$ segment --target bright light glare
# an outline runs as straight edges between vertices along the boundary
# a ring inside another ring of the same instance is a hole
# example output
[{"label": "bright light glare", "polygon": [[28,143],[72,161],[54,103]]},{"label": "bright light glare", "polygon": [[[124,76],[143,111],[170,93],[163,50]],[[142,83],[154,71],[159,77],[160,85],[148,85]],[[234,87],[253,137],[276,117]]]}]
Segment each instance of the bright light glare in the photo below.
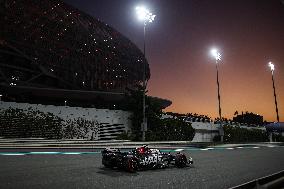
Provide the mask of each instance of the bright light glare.
[{"label": "bright light glare", "polygon": [[221,55],[218,51],[218,50],[214,48],[214,49],[211,50],[211,53],[213,57],[217,60],[221,60]]},{"label": "bright light glare", "polygon": [[273,63],[272,62],[268,62],[270,63],[268,64],[272,72],[273,71],[274,71],[275,68]]},{"label": "bright light glare", "polygon": [[136,12],[139,20],[141,20],[145,22],[151,22],[149,23],[153,22],[156,15],[154,15],[148,10],[144,7],[136,7]]}]

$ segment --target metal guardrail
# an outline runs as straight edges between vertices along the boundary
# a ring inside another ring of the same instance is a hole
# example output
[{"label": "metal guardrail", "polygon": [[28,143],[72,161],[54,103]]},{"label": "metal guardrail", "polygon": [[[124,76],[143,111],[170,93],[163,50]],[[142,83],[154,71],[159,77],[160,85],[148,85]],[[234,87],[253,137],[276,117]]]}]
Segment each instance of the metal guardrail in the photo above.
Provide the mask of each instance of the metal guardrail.
[{"label": "metal guardrail", "polygon": [[267,176],[261,178],[255,179],[253,180],[237,186],[232,187],[229,189],[277,189],[284,188],[284,170],[281,171]]}]

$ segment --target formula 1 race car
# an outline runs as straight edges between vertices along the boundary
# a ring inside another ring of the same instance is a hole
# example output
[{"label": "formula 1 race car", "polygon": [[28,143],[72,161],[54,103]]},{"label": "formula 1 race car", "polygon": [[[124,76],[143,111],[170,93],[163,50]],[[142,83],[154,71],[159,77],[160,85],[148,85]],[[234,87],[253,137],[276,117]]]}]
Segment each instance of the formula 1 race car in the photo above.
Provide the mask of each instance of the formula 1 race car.
[{"label": "formula 1 race car", "polygon": [[173,165],[179,168],[185,167],[193,163],[192,157],[186,157],[184,153],[177,152],[177,154],[173,155],[169,153],[163,153],[157,149],[151,149],[146,146],[141,147],[137,148],[128,152],[122,152],[118,149],[107,149],[107,148],[102,151],[102,163],[105,167],[112,168],[116,168],[125,170],[129,172],[135,172],[139,170],[153,169],[160,168],[165,168]]}]

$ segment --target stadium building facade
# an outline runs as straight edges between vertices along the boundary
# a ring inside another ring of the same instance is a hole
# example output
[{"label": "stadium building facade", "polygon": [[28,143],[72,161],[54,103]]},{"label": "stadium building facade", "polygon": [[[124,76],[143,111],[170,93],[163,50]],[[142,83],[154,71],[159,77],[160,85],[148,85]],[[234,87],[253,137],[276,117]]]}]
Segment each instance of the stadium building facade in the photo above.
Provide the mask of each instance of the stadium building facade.
[{"label": "stadium building facade", "polygon": [[[127,88],[133,89],[143,81],[143,68],[145,64],[146,79],[150,79],[150,71],[149,66],[142,52],[129,40],[117,31],[106,24],[68,5],[61,1],[53,0],[43,0],[39,1],[29,0],[2,0],[0,8],[0,23],[1,27],[0,36],[0,81],[2,100],[47,104],[63,105],[66,99],[69,105],[78,106],[95,106],[111,104],[121,101]],[[165,107],[171,104],[169,100],[158,99]]]}]

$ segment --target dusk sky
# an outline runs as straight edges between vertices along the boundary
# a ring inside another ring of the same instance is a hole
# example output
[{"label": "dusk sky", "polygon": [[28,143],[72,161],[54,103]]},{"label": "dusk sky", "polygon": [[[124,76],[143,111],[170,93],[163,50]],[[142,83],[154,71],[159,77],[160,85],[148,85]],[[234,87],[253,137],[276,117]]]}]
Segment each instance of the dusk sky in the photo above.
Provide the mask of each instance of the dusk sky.
[{"label": "dusk sky", "polygon": [[271,121],[276,121],[276,117],[270,69],[267,62],[272,61],[275,65],[274,77],[275,81],[280,121],[284,122],[284,1],[276,0],[154,0],[150,1],[124,0],[64,0],[69,4],[99,19],[117,30],[143,50],[143,23],[138,21],[135,14],[135,6],[144,5],[157,15],[153,23],[147,24],[146,39],[146,57],[150,65],[151,77],[148,85],[149,95],[169,99],[174,103],[164,111],[171,111],[181,113],[196,113],[218,118],[218,108],[215,63],[209,52],[212,47],[218,48],[222,55],[222,60],[219,66],[219,71],[222,113],[223,117],[231,118],[237,109],[239,113],[246,111],[256,113],[264,116],[264,120]]}]

